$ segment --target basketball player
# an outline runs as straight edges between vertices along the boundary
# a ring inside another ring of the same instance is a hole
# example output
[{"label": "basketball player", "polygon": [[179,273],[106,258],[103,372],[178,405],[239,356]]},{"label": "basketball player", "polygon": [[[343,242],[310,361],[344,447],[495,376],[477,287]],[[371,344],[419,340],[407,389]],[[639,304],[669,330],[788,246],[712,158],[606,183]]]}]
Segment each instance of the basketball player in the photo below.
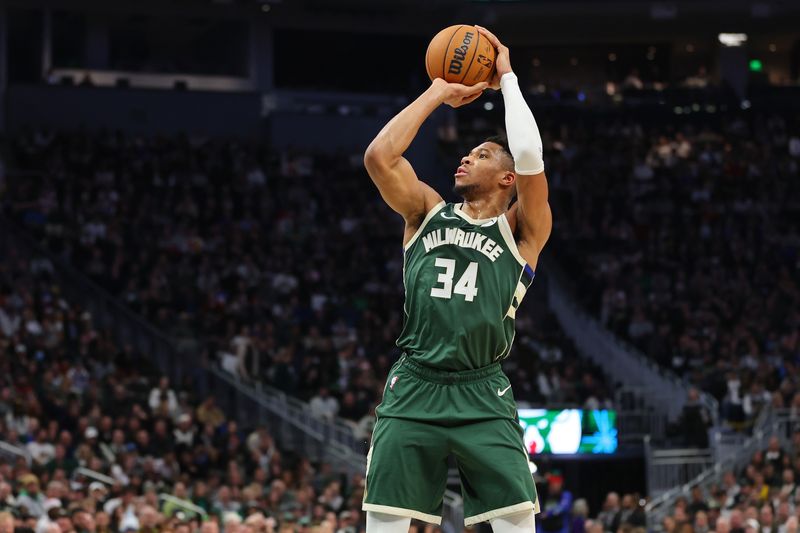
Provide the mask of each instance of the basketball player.
[{"label": "basketball player", "polygon": [[[367,533],[407,533],[412,517],[439,525],[447,474],[447,457],[452,454],[457,461],[462,485],[466,526],[488,520],[496,533],[534,531],[534,515],[539,509],[511,387],[499,364],[509,354],[514,336],[515,312],[533,279],[538,257],[550,234],[552,221],[542,154],[542,142],[534,117],[524,100],[511,66],[508,49],[489,31],[478,26],[478,31],[497,48],[496,75],[491,82],[468,87],[438,79],[418,98],[392,119],[375,138],[365,153],[365,167],[386,203],[405,219],[404,246],[405,323],[397,343],[404,354],[389,372],[367,462],[367,478],[363,506],[367,514]],[[442,103],[457,107],[475,101],[488,86],[503,91],[507,145],[499,138],[488,139],[463,157],[455,173],[454,192],[464,199],[460,204],[446,204],[435,190],[421,181],[403,155],[427,117]]]}]

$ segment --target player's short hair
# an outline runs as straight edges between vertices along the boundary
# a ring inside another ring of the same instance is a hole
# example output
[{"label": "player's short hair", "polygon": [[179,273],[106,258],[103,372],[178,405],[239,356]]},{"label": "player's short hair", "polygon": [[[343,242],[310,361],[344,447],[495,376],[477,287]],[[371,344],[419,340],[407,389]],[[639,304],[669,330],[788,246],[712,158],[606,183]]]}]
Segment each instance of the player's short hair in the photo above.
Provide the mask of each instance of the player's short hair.
[{"label": "player's short hair", "polygon": [[[504,135],[496,135],[485,138],[483,142],[490,142],[499,145],[502,149],[503,154],[507,157],[506,166],[508,170],[513,172],[515,169],[513,156],[510,151],[508,144],[507,137]],[[516,197],[516,184],[510,189],[509,203]]]},{"label": "player's short hair", "polygon": [[510,169],[508,170],[514,171],[514,160],[513,156],[510,151],[507,138],[505,135],[494,135],[489,137],[485,138],[483,142],[490,142],[499,145],[502,149],[503,153],[507,156],[510,163]]}]

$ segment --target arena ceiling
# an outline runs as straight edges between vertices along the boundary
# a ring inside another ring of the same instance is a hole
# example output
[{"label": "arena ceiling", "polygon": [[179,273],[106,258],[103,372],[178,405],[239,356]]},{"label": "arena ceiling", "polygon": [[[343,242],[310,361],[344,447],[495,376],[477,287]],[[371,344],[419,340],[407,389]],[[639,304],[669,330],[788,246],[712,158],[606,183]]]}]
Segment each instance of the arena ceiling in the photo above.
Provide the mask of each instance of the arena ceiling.
[{"label": "arena ceiling", "polygon": [[796,0],[533,0],[115,0],[0,0],[0,4],[29,8],[40,6],[75,10],[162,13],[171,15],[248,17],[279,27],[307,30],[320,29],[375,33],[431,35],[443,26],[458,22],[483,24],[497,30],[509,44],[615,41],[640,41],[679,36],[716,35],[716,32],[795,33],[800,24],[800,3]]}]

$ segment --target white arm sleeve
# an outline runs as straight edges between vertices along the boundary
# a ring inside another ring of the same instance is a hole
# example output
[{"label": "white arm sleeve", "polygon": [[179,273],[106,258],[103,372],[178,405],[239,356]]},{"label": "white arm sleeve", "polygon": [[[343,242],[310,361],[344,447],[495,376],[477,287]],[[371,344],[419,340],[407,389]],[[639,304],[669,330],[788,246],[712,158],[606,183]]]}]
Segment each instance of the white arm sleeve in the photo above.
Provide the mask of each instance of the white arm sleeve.
[{"label": "white arm sleeve", "polygon": [[526,175],[537,174],[544,171],[542,140],[536,122],[530,109],[525,101],[518,84],[518,80],[514,72],[508,72],[501,77],[500,84],[504,102],[506,130],[509,148],[514,159],[516,173]]}]

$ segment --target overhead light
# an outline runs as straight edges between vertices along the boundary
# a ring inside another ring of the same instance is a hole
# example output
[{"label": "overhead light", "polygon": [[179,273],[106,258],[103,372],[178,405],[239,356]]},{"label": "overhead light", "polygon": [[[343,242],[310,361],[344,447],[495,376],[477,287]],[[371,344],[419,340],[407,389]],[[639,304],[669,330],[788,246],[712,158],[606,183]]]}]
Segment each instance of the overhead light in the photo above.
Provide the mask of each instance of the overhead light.
[{"label": "overhead light", "polygon": [[494,106],[495,105],[491,102],[488,102],[488,101],[484,103],[484,106],[483,106],[486,111],[490,111],[493,110]]},{"label": "overhead light", "polygon": [[775,43],[770,43],[769,47],[769,51],[771,52],[775,52],[777,51],[777,47]]},{"label": "overhead light", "polygon": [[271,6],[268,4],[263,4],[261,7],[262,12],[266,13],[270,11],[271,10]]},{"label": "overhead light", "polygon": [[718,38],[719,42],[724,46],[729,47],[738,47],[743,45],[748,39],[747,34],[743,33],[719,33]]}]

